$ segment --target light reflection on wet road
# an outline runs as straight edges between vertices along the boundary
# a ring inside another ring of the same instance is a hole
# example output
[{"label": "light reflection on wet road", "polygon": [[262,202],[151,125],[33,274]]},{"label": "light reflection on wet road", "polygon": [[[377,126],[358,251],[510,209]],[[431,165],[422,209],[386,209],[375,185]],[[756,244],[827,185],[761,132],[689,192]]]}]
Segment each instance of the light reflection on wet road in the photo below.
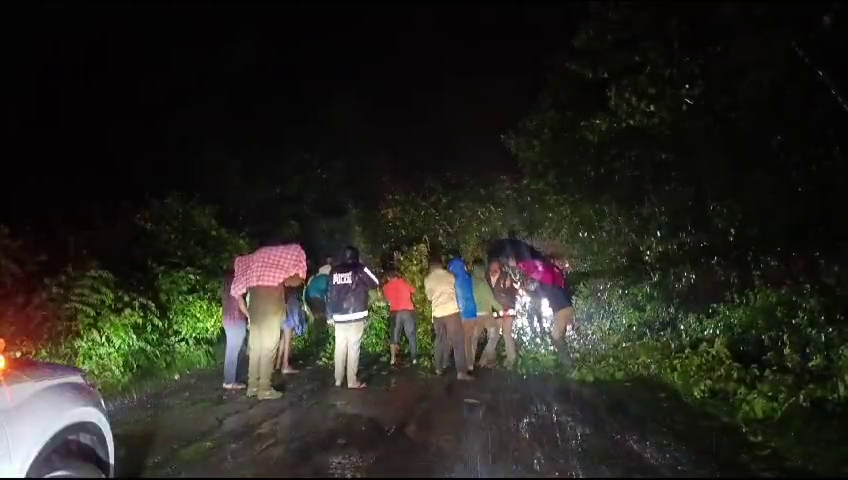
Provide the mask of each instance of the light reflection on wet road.
[{"label": "light reflection on wet road", "polygon": [[[260,402],[219,390],[218,372],[198,373],[139,404],[115,413],[113,420],[119,452],[119,473],[128,476],[158,476],[393,477],[705,477],[747,475],[752,471],[740,461],[743,454],[733,441],[715,443],[718,428],[710,430],[701,423],[687,425],[689,413],[664,402],[658,393],[622,386],[618,388],[580,387],[551,379],[526,378],[500,371],[480,371],[477,382],[465,383],[442,377],[435,378],[413,369],[374,374],[366,391],[351,391],[333,388],[330,372],[316,367],[286,379],[285,395],[281,400]],[[697,442],[691,448],[679,433],[688,431]]]}]

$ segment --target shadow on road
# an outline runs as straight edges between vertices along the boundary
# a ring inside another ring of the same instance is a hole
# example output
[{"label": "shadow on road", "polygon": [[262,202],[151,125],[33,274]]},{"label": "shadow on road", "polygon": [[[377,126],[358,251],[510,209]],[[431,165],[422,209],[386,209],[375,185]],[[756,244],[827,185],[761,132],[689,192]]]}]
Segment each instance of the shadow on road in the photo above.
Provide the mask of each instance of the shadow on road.
[{"label": "shadow on road", "polygon": [[120,478],[140,478],[145,470],[149,455],[156,438],[155,432],[148,431],[139,433],[135,435],[129,434],[120,434],[115,436],[116,454],[118,460],[116,463],[116,476]]}]

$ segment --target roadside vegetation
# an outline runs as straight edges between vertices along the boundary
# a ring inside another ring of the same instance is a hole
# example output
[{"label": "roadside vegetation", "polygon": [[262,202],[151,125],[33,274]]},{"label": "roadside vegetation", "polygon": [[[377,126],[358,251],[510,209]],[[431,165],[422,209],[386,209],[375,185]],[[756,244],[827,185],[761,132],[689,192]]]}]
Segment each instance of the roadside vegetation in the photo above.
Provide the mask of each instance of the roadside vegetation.
[{"label": "roadside vegetation", "polygon": [[[570,262],[580,338],[570,349],[570,361],[564,369],[543,343],[519,345],[523,371],[550,371],[583,382],[652,379],[678,391],[685,399],[737,425],[751,438],[795,463],[825,474],[846,475],[840,433],[845,432],[848,394],[848,290],[844,189],[848,166],[844,155],[848,112],[843,93],[827,74],[839,57],[827,45],[843,45],[828,28],[834,17],[827,4],[661,4],[634,2],[596,3],[567,49],[556,59],[534,109],[503,140],[516,160],[519,173],[494,180],[450,178],[382,195],[378,202],[351,210],[348,225],[333,234],[359,246],[371,266],[393,264],[418,290],[420,356],[429,360],[433,340],[423,286],[429,254],[456,251],[468,259],[482,259],[487,241],[513,235]],[[119,222],[98,240],[127,246],[121,255],[101,255],[80,249],[61,259],[45,259],[7,230],[0,230],[0,331],[10,352],[77,364],[105,385],[126,385],[139,372],[186,358],[204,365],[220,334],[220,277],[236,255],[252,249],[246,237],[220,226],[213,209],[178,196],[151,203]],[[328,186],[299,173],[286,192],[305,196],[289,228],[302,236],[317,230],[305,226],[323,211],[306,194]],[[377,293],[362,347],[365,354],[388,355],[388,308]],[[332,335],[311,344],[299,338],[295,347],[331,362]]]},{"label": "roadside vegetation", "polygon": [[[847,291],[843,196],[848,164],[843,154],[848,110],[826,68],[834,62],[826,8],[796,5],[714,4],[681,7],[626,2],[598,3],[554,66],[534,110],[503,139],[520,166],[521,174],[492,182],[449,178],[411,193],[400,191],[386,197],[362,231],[372,258],[395,251],[403,273],[419,286],[428,253],[455,250],[467,258],[483,258],[482,244],[512,234],[570,261],[581,340],[571,348],[571,361],[562,374],[581,381],[653,379],[676,389],[684,398],[743,428],[750,438],[783,455],[789,462],[828,474],[846,474],[839,432],[844,430],[848,380],[848,326],[845,322]],[[541,345],[525,345],[521,351],[523,369],[550,369],[556,363]]]},{"label": "roadside vegetation", "polygon": [[[47,256],[18,241],[8,229],[0,230],[0,336],[7,341],[6,354],[75,365],[83,369],[104,389],[119,389],[127,386],[140,375],[177,366],[204,366],[213,359],[213,348],[222,333],[220,318],[220,291],[223,272],[231,265],[234,255],[249,251],[249,243],[239,235],[220,226],[215,217],[214,209],[184,197],[174,196],[150,202],[145,206],[93,235],[100,242],[89,242],[75,254]],[[112,248],[97,248],[108,243]]]}]

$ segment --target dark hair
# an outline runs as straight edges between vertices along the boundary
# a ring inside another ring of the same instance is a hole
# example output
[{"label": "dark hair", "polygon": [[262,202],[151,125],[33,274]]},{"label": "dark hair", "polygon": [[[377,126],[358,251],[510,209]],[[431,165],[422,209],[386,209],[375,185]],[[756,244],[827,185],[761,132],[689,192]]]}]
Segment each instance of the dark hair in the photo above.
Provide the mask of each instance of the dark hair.
[{"label": "dark hair", "polygon": [[438,256],[434,255],[429,258],[429,265],[431,268],[437,266],[441,267],[442,265],[442,259]]},{"label": "dark hair", "polygon": [[392,268],[391,268],[386,271],[386,276],[389,278],[397,278],[399,275],[396,269]]},{"label": "dark hair", "polygon": [[276,246],[283,244],[282,243],[277,235],[272,234],[268,234],[263,236],[259,243],[259,248],[263,247]]},{"label": "dark hair", "polygon": [[359,251],[356,247],[348,245],[344,248],[343,252],[342,257],[343,262],[348,263],[354,263],[359,262],[360,258]]}]

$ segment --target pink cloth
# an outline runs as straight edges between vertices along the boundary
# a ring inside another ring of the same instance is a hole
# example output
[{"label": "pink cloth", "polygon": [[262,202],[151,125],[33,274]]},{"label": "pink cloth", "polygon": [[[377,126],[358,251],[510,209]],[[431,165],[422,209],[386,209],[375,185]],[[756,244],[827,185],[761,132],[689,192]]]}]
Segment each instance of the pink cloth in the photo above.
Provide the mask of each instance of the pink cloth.
[{"label": "pink cloth", "polygon": [[525,260],[518,264],[519,268],[528,276],[535,279],[541,283],[558,287],[563,288],[565,287],[563,272],[554,265],[550,263],[537,260]]},{"label": "pink cloth", "polygon": [[234,279],[230,291],[231,295],[237,298],[245,294],[249,288],[259,286],[277,286],[286,279],[296,274],[305,279],[307,270],[305,253],[299,244],[289,244],[287,245],[260,248],[252,254],[237,257],[234,263]]}]

